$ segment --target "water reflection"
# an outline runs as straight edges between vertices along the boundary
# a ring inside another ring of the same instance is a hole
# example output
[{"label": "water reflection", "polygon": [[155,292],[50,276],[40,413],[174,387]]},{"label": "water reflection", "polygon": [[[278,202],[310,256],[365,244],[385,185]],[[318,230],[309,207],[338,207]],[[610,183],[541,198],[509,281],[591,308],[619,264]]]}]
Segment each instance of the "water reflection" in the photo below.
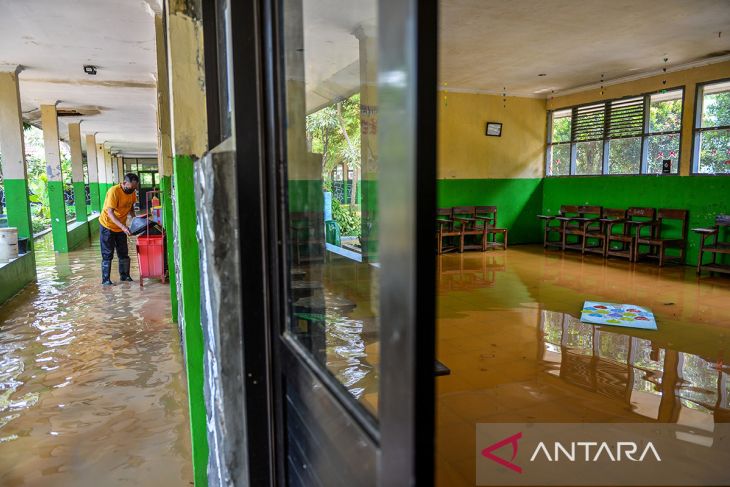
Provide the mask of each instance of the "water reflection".
[{"label": "water reflection", "polygon": [[[103,289],[99,286],[100,261],[98,243],[67,254],[54,254],[50,235],[36,243],[38,281],[0,308],[0,486],[27,485],[187,485],[192,478],[185,384],[177,330],[170,317],[169,287],[151,282],[142,291],[136,283]],[[139,275],[134,263],[132,275]]]},{"label": "water reflection", "polygon": [[665,422],[673,422],[699,427],[708,422],[724,422],[730,420],[730,406],[728,376],[728,366],[723,364],[721,350],[718,355],[704,356],[671,348],[660,342],[622,332],[618,329],[589,325],[568,314],[542,310],[539,327],[541,347],[538,359],[543,361],[546,373],[556,376],[569,383],[600,395],[627,402],[632,412],[649,419]]},{"label": "water reflection", "polygon": [[325,366],[351,394],[373,413],[377,413],[379,346],[379,336],[372,298],[376,295],[371,288],[372,270],[370,265],[344,258],[331,257],[327,266],[310,266],[305,270],[295,269],[292,274],[292,287],[296,325],[292,329],[292,333],[312,354],[315,360]]}]

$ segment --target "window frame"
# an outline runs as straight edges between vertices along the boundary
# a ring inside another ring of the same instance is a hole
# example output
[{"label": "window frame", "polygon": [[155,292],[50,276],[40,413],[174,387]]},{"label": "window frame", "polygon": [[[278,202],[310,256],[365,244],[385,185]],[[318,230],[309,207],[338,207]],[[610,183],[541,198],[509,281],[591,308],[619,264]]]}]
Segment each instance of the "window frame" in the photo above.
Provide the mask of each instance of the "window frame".
[{"label": "window frame", "polygon": [[730,82],[730,77],[701,82],[696,84],[695,93],[694,114],[692,132],[692,141],[690,169],[690,175],[695,176],[730,176],[730,171],[723,173],[703,173],[698,171],[700,162],[699,158],[700,138],[702,133],[710,131],[730,130],[730,125],[724,125],[716,127],[709,127],[705,128],[701,127],[702,119],[704,95],[704,88],[708,85],[724,83]]},{"label": "window frame", "polygon": [[[547,111],[547,138],[545,156],[545,177],[586,177],[609,176],[679,176],[681,172],[682,143],[684,127],[683,121],[685,113],[686,85],[677,85],[671,87],[654,90],[636,95],[628,95],[622,97],[588,102],[576,105],[557,108]],[[643,133],[637,137],[641,137],[641,157],[638,173],[609,173],[610,141],[629,137],[621,137],[613,139],[608,136],[608,128],[610,121],[608,114],[614,101],[643,97]],[[575,111],[581,108],[600,104],[604,105],[604,127],[603,136],[600,140],[603,145],[603,151],[601,163],[601,172],[597,174],[576,174],[576,144],[582,141],[573,140],[572,127],[574,120]],[[679,131],[650,132],[650,118],[651,96],[665,92],[671,92],[681,90],[681,110]],[[679,137],[679,146],[677,156],[677,171],[669,174],[647,172],[648,166],[648,138],[652,136],[671,135],[676,133]],[[562,144],[570,144],[570,154],[569,173],[558,175],[548,173],[551,160],[552,146]],[[566,142],[552,142],[553,113],[567,110],[571,111],[571,139]]]}]

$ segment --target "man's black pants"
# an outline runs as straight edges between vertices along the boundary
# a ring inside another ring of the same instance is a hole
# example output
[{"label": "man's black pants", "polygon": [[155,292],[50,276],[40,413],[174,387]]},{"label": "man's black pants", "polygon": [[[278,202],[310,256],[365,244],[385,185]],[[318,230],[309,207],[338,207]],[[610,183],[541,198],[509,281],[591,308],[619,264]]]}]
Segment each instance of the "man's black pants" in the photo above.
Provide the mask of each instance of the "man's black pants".
[{"label": "man's black pants", "polygon": [[114,232],[101,225],[100,226],[100,239],[102,259],[104,261],[112,261],[114,254],[115,248],[119,259],[127,259],[129,256],[128,252],[127,237],[124,232]]}]

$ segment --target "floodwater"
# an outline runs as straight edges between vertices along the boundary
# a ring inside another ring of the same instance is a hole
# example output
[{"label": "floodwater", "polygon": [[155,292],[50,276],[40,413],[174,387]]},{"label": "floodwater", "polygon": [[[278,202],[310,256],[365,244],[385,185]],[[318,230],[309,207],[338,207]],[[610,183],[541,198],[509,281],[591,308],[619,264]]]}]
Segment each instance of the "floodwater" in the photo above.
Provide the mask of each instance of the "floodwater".
[{"label": "floodwater", "polygon": [[[19,295],[0,307],[0,483],[3,487],[26,486],[171,486],[192,485],[191,453],[185,378],[178,332],[170,314],[169,286],[147,279],[142,290],[136,282],[103,289],[100,285],[100,257],[98,241],[68,254],[54,254],[49,236],[37,242],[38,283],[30,285]],[[132,277],[138,276],[136,260],[132,254]],[[114,259],[113,280],[119,280]]]},{"label": "floodwater", "polygon": [[[437,356],[453,373],[437,379],[437,486],[475,486],[476,474],[476,423],[546,422],[551,423],[674,423],[698,435],[712,437],[715,424],[730,422],[730,279],[724,276],[696,278],[694,268],[674,266],[660,269],[650,262],[637,264],[569,253],[545,252],[538,246],[519,246],[508,250],[442,255],[438,262],[438,322]],[[658,332],[580,323],[579,319],[584,299],[651,307],[658,322]]]}]

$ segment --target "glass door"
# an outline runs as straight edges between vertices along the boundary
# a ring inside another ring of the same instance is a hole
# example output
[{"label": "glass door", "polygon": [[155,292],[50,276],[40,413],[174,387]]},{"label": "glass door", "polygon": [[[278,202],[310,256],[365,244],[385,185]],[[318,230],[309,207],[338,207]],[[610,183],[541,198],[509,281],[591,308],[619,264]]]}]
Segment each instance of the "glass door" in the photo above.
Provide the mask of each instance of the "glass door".
[{"label": "glass door", "polygon": [[235,230],[237,246],[221,238],[205,275],[222,277],[205,288],[219,295],[218,306],[204,312],[203,328],[218,338],[210,347],[224,381],[214,376],[209,394],[216,407],[209,411],[210,470],[223,479],[247,478],[250,485],[425,485],[433,484],[435,265],[434,229],[436,165],[436,0],[259,0],[252,2],[215,1],[204,6],[205,44],[210,152],[203,162],[209,169],[206,191],[221,200],[211,221],[224,215]]},{"label": "glass door", "polygon": [[359,0],[284,0],[272,10],[276,71],[273,144],[276,156],[269,168],[277,231],[282,237],[275,249],[281,279],[276,294],[280,313],[273,330],[278,479],[282,485],[402,485],[433,482],[434,264],[432,216],[435,208],[435,103],[436,97],[435,48],[436,12],[432,2]]}]

